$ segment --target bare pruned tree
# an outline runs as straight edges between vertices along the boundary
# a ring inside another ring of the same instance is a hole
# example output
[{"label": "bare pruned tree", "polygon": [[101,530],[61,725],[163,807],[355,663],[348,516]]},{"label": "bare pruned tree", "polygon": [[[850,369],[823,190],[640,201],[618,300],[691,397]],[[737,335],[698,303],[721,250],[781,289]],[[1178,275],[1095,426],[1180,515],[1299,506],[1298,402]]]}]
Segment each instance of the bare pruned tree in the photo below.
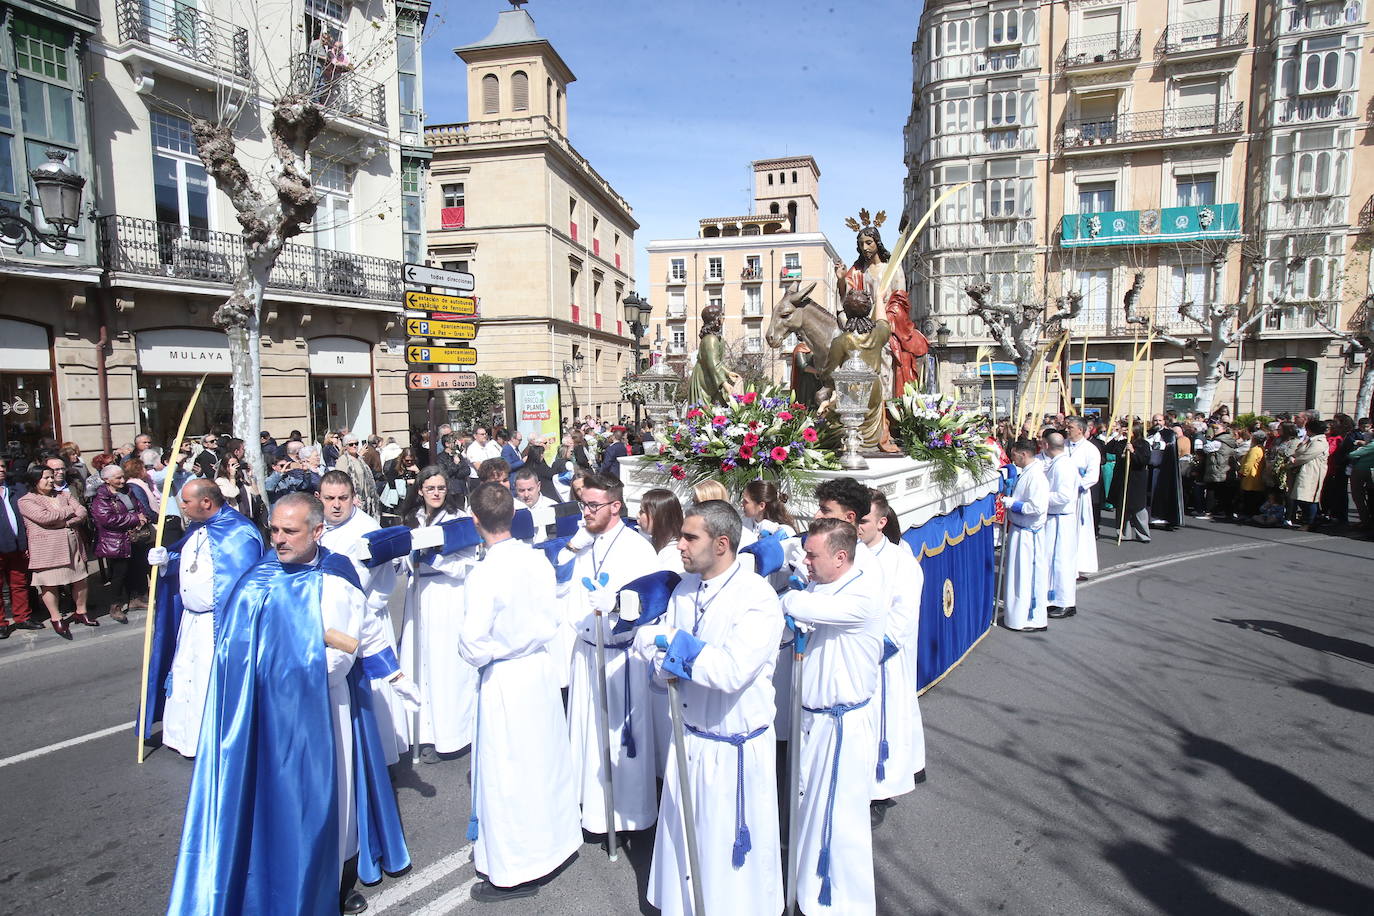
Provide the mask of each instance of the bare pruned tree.
[{"label": "bare pruned tree", "polygon": [[1056,298],[1052,306],[1046,302],[1032,300],[1010,303],[1000,303],[993,300],[991,285],[983,281],[967,284],[964,291],[973,302],[967,313],[980,319],[999,348],[1006,353],[1017,369],[1017,379],[1012,413],[1014,417],[1021,413],[1022,399],[1044,340],[1057,337],[1063,330],[1063,322],[1076,318],[1082,309],[1082,293],[1076,290]]}]

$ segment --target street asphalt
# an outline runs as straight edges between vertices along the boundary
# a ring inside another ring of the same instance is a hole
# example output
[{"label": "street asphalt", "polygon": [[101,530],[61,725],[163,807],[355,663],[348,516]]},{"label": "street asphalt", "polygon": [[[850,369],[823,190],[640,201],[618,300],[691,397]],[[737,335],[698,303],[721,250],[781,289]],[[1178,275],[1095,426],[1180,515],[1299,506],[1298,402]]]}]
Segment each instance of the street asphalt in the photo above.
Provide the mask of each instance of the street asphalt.
[{"label": "street asphalt", "polygon": [[[1368,587],[1374,543],[1326,535],[1195,522],[1143,545],[1099,541],[1103,573],[1080,588],[1078,615],[1035,635],[994,629],[952,673],[923,697],[929,781],[901,800],[874,836],[880,914],[1269,914],[1374,912],[1374,802],[1368,789],[1374,738],[1374,628]],[[77,629],[70,644],[48,631],[20,632],[0,644],[0,690],[7,711],[0,737],[0,914],[152,914],[166,907],[192,763],[158,748],[139,766],[131,725],[136,713],[143,614],[129,624]],[[372,914],[627,914],[656,912],[643,902],[653,835],[628,835],[626,855],[613,864],[591,843],[531,900],[486,906],[467,899],[474,876],[463,836],[468,815],[467,756],[431,765],[399,764],[394,775],[414,862],[413,870],[368,890]]]}]

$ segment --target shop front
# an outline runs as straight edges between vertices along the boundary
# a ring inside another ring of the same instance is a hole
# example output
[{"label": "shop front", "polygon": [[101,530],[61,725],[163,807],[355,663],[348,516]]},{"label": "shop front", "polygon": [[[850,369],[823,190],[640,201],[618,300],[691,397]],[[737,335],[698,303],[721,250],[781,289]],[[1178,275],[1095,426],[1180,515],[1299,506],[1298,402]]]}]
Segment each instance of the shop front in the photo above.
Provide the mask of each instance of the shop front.
[{"label": "shop front", "polygon": [[321,439],[326,431],[345,428],[361,438],[372,435],[376,427],[374,415],[372,349],[366,341],[345,337],[323,337],[308,340],[312,414],[311,431]]},{"label": "shop front", "polygon": [[136,340],[138,367],[137,388],[140,429],[149,433],[155,443],[170,445],[202,374],[208,376],[187,427],[187,438],[195,438],[209,432],[232,433],[232,401],[230,389],[230,359],[227,339],[221,331],[175,328],[137,332]]},{"label": "shop front", "polygon": [[54,395],[53,361],[48,329],[41,325],[0,318],[0,455],[8,459],[35,455],[40,439],[54,438],[58,420]]}]

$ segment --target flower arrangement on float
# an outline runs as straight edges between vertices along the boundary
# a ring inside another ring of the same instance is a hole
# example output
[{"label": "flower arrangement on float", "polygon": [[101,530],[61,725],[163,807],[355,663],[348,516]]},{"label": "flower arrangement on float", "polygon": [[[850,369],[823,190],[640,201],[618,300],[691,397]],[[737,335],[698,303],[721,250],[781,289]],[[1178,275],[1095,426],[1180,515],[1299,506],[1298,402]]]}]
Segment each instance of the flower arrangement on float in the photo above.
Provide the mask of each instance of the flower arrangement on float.
[{"label": "flower arrangement on float", "polygon": [[805,486],[811,471],[840,468],[834,448],[839,429],[816,415],[814,410],[791,400],[788,392],[773,385],[733,395],[727,405],[693,404],[663,435],[657,470],[690,485],[705,479],[717,479],[736,495],[753,479],[772,479],[784,488]]},{"label": "flower arrangement on float", "polygon": [[995,455],[990,441],[991,429],[988,419],[977,411],[957,408],[955,399],[950,395],[921,393],[912,383],[908,383],[901,396],[886,401],[891,436],[912,459],[935,463],[934,478],[938,483],[953,483],[961,470],[979,478],[995,464]]}]

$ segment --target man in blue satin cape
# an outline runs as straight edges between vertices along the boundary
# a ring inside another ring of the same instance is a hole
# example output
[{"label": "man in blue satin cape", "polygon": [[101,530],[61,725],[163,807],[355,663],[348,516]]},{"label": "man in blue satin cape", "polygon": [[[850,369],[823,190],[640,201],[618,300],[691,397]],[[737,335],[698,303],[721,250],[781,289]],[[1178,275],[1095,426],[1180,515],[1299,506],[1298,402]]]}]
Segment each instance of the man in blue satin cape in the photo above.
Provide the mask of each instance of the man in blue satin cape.
[{"label": "man in blue satin cape", "polygon": [[186,483],[178,496],[178,505],[189,526],[185,536],[170,547],[152,548],[147,556],[151,565],[164,567],[157,587],[143,738],[148,738],[156,721],[163,721],[162,744],[190,758],[196,755],[210,675],[213,668],[217,612],[224,607],[237,580],[264,556],[263,538],[254,522],[226,504],[222,493],[213,480],[197,478]]},{"label": "man in blue satin cape", "polygon": [[273,507],[270,535],[272,552],[240,578],[224,609],[168,914],[284,916],[322,916],[363,912],[368,903],[352,886],[357,878],[370,884],[411,864],[383,757],[381,738],[364,691],[363,678],[396,677],[395,657],[384,647],[372,646],[363,623],[367,605],[350,562],[317,545],[324,528],[322,504],[314,496],[292,492]]}]

